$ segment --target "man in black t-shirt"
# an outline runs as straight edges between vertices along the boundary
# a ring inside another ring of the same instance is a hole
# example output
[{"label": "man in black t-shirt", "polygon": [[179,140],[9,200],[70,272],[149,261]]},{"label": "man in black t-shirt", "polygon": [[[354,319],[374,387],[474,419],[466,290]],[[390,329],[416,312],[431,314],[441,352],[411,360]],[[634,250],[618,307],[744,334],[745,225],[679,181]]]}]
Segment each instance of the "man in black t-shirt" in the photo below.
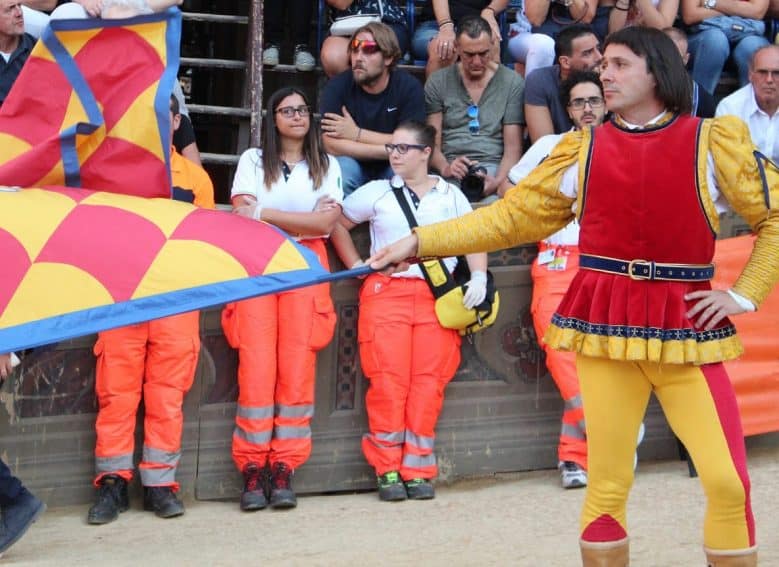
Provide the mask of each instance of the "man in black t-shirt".
[{"label": "man in black t-shirt", "polygon": [[320,102],[324,146],[327,152],[337,157],[342,170],[344,196],[349,194],[368,181],[392,177],[384,144],[390,143],[392,133],[401,122],[412,119],[425,122],[424,95],[421,83],[409,74],[394,68],[401,55],[395,34],[390,27],[381,23],[371,23],[357,30],[350,39],[349,50],[351,70],[335,76],[324,87]]}]

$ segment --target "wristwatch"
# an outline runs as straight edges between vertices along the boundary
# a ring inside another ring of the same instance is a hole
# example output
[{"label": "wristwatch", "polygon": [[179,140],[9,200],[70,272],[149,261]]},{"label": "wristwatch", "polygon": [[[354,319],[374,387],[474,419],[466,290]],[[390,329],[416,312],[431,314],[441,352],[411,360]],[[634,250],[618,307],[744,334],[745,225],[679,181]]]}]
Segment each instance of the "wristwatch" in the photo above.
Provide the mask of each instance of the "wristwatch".
[{"label": "wristwatch", "polygon": [[565,7],[569,7],[573,4],[573,0],[556,0],[557,2]]},{"label": "wristwatch", "polygon": [[717,4],[717,0],[703,0],[703,6],[708,9],[715,9]]}]

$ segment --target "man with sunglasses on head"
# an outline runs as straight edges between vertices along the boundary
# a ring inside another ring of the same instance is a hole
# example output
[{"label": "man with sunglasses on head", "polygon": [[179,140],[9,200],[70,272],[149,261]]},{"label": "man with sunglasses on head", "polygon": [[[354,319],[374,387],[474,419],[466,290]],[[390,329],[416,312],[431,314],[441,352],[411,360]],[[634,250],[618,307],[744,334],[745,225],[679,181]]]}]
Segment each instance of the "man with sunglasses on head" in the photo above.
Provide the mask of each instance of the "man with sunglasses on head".
[{"label": "man with sunglasses on head", "polygon": [[[430,164],[448,181],[462,188],[472,202],[494,194],[507,177],[508,171],[518,160],[521,154],[522,124],[524,120],[521,101],[525,82],[519,75],[491,59],[492,30],[488,22],[479,16],[468,16],[461,21],[455,40],[459,60],[456,64],[437,71],[430,76],[425,86],[425,106],[428,123],[437,130],[437,138]],[[476,166],[483,169],[475,174]],[[475,185],[475,191],[470,192],[471,185]],[[481,178],[482,183],[473,183]]]},{"label": "man with sunglasses on head", "polygon": [[716,110],[716,116],[731,115],[739,117],[747,124],[753,141],[760,151],[775,162],[779,162],[779,46],[768,45],[755,51],[749,63],[749,83],[721,100]]},{"label": "man with sunglasses on head", "polygon": [[322,120],[323,143],[327,152],[336,156],[341,166],[345,196],[370,180],[391,178],[392,174],[384,144],[391,142],[393,132],[401,122],[408,120],[424,121],[424,95],[420,82],[409,74],[395,67],[401,55],[395,34],[389,26],[381,23],[370,23],[356,30],[349,42],[350,70],[333,77],[324,87],[320,101]]}]

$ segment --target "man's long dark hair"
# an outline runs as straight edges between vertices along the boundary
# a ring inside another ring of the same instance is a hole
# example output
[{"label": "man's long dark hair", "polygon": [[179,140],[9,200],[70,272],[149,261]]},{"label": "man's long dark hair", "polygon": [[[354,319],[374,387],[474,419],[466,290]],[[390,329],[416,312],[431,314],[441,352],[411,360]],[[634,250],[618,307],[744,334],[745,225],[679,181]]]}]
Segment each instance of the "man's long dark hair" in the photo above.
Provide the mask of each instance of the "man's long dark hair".
[{"label": "man's long dark hair", "polygon": [[656,95],[669,111],[685,114],[691,113],[692,107],[692,98],[691,81],[678,50],[672,40],[664,33],[657,29],[640,26],[631,26],[610,34],[606,39],[604,46],[604,51],[611,44],[625,45],[635,54],[645,59],[648,72],[654,76],[656,83]]},{"label": "man's long dark hair", "polygon": [[[276,112],[284,98],[297,94],[303,98],[304,103],[311,108],[307,96],[300,89],[293,87],[285,87],[276,91],[269,97],[262,136],[261,144],[262,148],[262,164],[265,188],[269,190],[282,174],[282,165],[280,136],[275,123]],[[313,114],[309,114],[310,122],[309,129],[303,141],[303,156],[307,163],[311,180],[316,191],[320,188],[329,168],[329,159],[322,145],[318,124],[314,119]]]}]

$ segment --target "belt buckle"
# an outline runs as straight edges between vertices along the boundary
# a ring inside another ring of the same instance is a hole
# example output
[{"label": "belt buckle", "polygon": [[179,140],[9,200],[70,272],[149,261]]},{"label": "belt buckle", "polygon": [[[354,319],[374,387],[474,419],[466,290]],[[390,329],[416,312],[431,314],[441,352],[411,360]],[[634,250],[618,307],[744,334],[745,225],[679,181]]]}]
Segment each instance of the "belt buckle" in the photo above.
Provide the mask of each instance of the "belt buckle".
[{"label": "belt buckle", "polygon": [[[627,274],[631,280],[652,280],[654,277],[654,262],[642,259],[634,259],[628,262]],[[641,264],[649,266],[649,275],[644,276],[644,275],[635,274],[634,269],[636,266]]]}]

